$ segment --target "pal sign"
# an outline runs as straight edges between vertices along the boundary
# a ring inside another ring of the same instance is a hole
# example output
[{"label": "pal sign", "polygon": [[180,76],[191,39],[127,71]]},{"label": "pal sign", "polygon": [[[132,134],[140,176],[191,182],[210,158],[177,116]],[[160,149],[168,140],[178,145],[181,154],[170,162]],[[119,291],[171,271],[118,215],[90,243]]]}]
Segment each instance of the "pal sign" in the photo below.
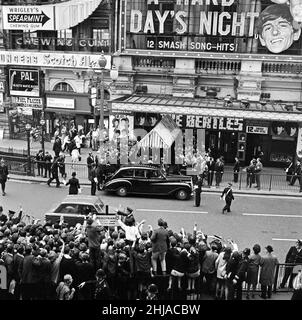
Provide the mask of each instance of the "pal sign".
[{"label": "pal sign", "polygon": [[38,97],[39,95],[39,71],[37,70],[19,69],[10,69],[9,72],[9,84],[10,94],[13,96],[23,96]]}]

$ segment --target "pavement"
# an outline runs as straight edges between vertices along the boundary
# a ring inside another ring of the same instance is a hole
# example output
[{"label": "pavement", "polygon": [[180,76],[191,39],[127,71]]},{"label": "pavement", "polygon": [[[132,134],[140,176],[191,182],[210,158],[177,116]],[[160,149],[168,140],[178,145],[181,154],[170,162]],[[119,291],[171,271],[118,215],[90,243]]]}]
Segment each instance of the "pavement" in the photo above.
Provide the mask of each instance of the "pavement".
[{"label": "pavement", "polygon": [[[284,186],[280,184],[280,187],[278,186],[271,191],[267,190],[269,188],[263,188],[262,190],[258,190],[254,188],[239,188],[238,184],[233,184],[233,189],[236,193],[253,195],[261,195],[282,196],[301,197],[301,193],[298,192],[298,188],[297,184],[294,188],[285,188],[286,184],[284,180]],[[4,139],[0,141],[0,151],[8,151],[9,147],[11,151],[22,154],[27,154],[27,140]],[[30,181],[34,183],[42,183],[47,181],[47,179],[37,176],[33,176],[15,175],[11,174],[11,179],[17,180]],[[284,169],[282,168],[264,167],[263,171],[263,175],[270,174],[284,176]],[[204,186],[204,191],[214,193],[221,193],[226,186],[226,182],[223,182],[219,188],[214,187],[210,188]],[[86,159],[91,149],[86,147],[81,149],[82,162],[78,164],[82,166],[86,164]],[[38,142],[31,142],[31,154],[34,155],[41,149],[41,144]],[[77,175],[80,178],[83,185],[90,185],[89,181],[86,177],[86,172],[81,176]],[[52,147],[53,147],[53,143],[45,141],[45,150],[53,154]],[[65,159],[66,164],[71,163],[71,158],[68,152],[65,155]],[[225,165],[225,172],[232,172],[232,166]],[[93,151],[93,154],[96,155],[97,151]]]}]

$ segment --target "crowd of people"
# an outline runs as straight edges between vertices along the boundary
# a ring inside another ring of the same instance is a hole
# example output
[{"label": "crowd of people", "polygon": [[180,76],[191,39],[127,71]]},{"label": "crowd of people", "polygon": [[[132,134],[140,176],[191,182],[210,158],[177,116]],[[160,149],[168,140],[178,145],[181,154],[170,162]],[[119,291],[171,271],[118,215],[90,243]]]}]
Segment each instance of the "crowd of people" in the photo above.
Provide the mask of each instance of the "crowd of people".
[{"label": "crowd of people", "polygon": [[[153,229],[151,225],[144,231],[145,221],[137,222],[131,208],[117,210],[117,226],[109,228],[101,226],[96,216],[88,215],[83,223],[71,227],[61,219],[54,224],[48,221],[33,220],[21,211],[17,214],[9,209],[7,216],[0,206],[0,265],[5,266],[7,273],[6,277],[7,288],[2,288],[1,292],[2,298],[22,300],[78,300],[145,299],[149,300],[187,298],[187,294],[196,295],[201,292],[217,299],[243,299],[243,287],[246,283],[246,299],[253,299],[258,281],[261,287],[261,299],[271,298],[272,288],[278,260],[271,245],[266,245],[264,253],[258,243],[251,248],[240,248],[233,240],[226,240],[218,236],[206,236],[195,224],[191,233],[182,229],[178,232],[169,228],[168,223],[162,219],[158,219],[158,226]],[[289,286],[294,288],[293,299],[301,299],[302,285],[301,269],[294,271],[294,265],[288,265],[281,286],[286,286],[289,278]],[[286,258],[287,263],[302,264],[302,240],[297,240],[296,245],[290,248]]]}]

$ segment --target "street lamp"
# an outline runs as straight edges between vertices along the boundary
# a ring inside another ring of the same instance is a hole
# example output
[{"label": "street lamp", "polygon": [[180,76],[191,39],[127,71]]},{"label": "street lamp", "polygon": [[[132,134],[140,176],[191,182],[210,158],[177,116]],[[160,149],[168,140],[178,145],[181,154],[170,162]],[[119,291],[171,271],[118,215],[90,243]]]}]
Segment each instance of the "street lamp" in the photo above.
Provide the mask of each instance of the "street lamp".
[{"label": "street lamp", "polygon": [[26,131],[27,135],[27,153],[28,169],[27,174],[30,175],[31,169],[30,152],[30,138],[31,124],[27,123],[25,126]]},{"label": "street lamp", "polygon": [[[100,59],[99,57],[98,64],[101,71],[101,77],[96,77],[98,78],[94,79],[95,75],[95,70],[91,67],[87,69],[86,74],[87,72],[87,75],[91,81],[95,82],[96,86],[96,87],[91,86],[91,103],[94,108],[96,103],[95,103],[97,96],[97,92],[100,91],[100,107],[99,116],[100,114],[99,125],[100,131],[103,132],[104,128],[104,91],[105,87],[104,78],[104,70],[107,64],[107,60],[102,51]],[[114,83],[118,78],[118,69],[116,66],[112,65],[112,69],[110,71],[110,77]],[[96,127],[96,115],[94,111],[94,121]]]},{"label": "street lamp", "polygon": [[41,144],[43,155],[44,157],[45,153],[44,137],[44,126],[46,122],[44,119],[43,115],[40,121],[41,129]]}]

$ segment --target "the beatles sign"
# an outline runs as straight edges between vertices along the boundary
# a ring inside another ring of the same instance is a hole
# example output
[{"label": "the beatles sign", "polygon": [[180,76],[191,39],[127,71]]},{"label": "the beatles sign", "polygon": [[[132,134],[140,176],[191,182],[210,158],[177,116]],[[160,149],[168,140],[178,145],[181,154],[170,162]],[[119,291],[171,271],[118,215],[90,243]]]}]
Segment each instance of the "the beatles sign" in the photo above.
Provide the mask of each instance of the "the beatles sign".
[{"label": "the beatles sign", "polygon": [[183,115],[171,115],[176,124],[181,128],[196,128],[205,129],[233,131],[244,131],[244,120],[241,118],[234,118],[210,116]]},{"label": "the beatles sign", "polygon": [[127,10],[121,7],[121,14],[126,21],[121,22],[123,26],[127,26],[126,32],[128,37],[127,42],[134,49],[175,50],[189,51],[246,52],[255,52],[258,47],[275,54],[283,52],[290,48],[300,38],[301,30],[302,5],[295,5],[301,0],[292,0],[288,2],[281,0],[273,0],[265,2],[257,1],[237,0],[175,0],[171,1],[151,0],[133,0],[127,2]]}]

